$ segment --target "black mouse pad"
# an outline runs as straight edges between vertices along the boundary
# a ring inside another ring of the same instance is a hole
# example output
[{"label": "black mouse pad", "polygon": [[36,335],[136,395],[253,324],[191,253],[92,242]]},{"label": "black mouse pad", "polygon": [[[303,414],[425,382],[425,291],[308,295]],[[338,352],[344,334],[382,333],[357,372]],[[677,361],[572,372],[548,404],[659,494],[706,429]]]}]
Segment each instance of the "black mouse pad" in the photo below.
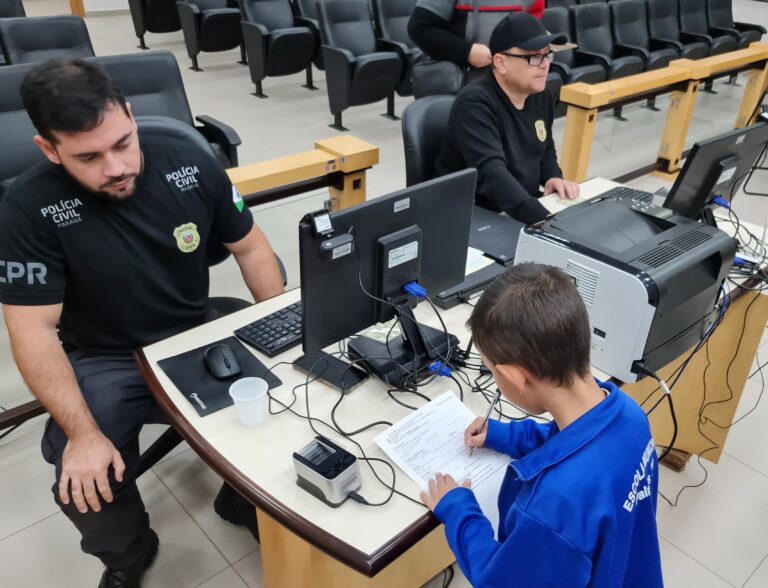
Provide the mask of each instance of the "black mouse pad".
[{"label": "black mouse pad", "polygon": [[[232,383],[241,377],[259,377],[267,381],[270,390],[279,386],[283,383],[261,362],[251,353],[244,346],[235,336],[213,342],[185,353],[158,361],[160,367],[192,405],[200,416],[205,416],[233,404],[228,392]],[[237,378],[222,380],[215,379],[207,369],[204,358],[205,349],[218,344],[226,344],[232,349],[240,364],[242,372]]]}]

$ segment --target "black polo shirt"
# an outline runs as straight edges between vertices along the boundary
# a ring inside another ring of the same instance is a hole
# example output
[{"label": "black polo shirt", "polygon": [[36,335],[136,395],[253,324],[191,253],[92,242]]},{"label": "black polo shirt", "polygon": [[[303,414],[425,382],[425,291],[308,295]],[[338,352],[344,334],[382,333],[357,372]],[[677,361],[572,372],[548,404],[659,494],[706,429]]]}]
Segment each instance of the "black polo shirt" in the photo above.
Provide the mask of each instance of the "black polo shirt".
[{"label": "black polo shirt", "polygon": [[503,211],[519,221],[527,223],[537,222],[547,216],[547,210],[538,202],[539,188],[553,177],[562,177],[551,132],[554,108],[552,97],[548,90],[527,97],[523,110],[515,108],[489,71],[482,79],[463,88],[457,96],[450,115],[447,135],[435,164],[436,174],[443,175],[471,167],[478,168],[476,200],[479,205],[495,211]]},{"label": "black polo shirt", "polygon": [[121,201],[86,191],[59,166],[46,162],[29,169],[13,183],[0,204],[0,303],[16,305],[49,305],[63,303],[59,334],[66,348],[99,353],[125,353],[201,323],[205,314],[209,285],[207,246],[210,241],[237,242],[249,233],[254,220],[218,162],[200,148],[175,138],[140,138],[145,167],[133,195]]}]

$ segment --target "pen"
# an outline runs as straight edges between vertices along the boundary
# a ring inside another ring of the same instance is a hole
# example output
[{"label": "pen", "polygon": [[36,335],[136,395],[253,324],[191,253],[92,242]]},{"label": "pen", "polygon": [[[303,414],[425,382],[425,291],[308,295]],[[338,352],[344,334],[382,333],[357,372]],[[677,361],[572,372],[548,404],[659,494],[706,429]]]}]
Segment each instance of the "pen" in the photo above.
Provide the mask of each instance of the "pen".
[{"label": "pen", "polygon": [[[492,401],[484,418],[482,426],[479,433],[483,432],[487,426],[489,418],[493,408],[500,399],[501,391],[497,388],[496,392]],[[470,448],[469,457],[473,455],[474,446]]]}]

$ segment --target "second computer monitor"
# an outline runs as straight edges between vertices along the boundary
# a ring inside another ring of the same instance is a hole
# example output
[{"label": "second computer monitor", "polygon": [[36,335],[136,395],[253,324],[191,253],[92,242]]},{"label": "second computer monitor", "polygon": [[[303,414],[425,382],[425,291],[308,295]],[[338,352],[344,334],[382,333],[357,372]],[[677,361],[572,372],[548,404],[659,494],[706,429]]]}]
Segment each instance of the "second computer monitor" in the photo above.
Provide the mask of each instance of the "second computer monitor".
[{"label": "second computer monitor", "polygon": [[759,123],[748,127],[737,129],[704,141],[695,143],[663,206],[687,218],[698,219],[705,216],[714,196],[720,196],[724,201],[729,201],[753,166],[768,141],[768,123]]},{"label": "second computer monitor", "polygon": [[375,300],[386,288],[381,282],[383,275],[396,285],[398,270],[409,268],[408,275],[417,275],[419,284],[431,295],[460,283],[464,278],[477,172],[471,169],[426,182],[330,215],[333,236],[342,239],[351,234],[353,243],[342,243],[331,251],[321,249],[321,244],[332,238],[328,232],[321,233],[311,214],[304,218],[299,226],[301,290],[303,311],[303,344],[305,353],[316,352],[396,314],[394,308]]}]

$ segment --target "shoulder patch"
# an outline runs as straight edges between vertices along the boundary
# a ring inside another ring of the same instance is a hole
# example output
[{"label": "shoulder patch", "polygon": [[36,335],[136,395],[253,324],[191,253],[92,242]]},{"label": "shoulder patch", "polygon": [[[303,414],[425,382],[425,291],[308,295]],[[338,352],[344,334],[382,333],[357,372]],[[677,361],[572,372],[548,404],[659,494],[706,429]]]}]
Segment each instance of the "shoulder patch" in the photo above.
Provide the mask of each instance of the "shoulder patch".
[{"label": "shoulder patch", "polygon": [[242,212],[244,208],[244,202],[242,197],[234,185],[232,187],[232,199],[235,206],[238,212]]}]

